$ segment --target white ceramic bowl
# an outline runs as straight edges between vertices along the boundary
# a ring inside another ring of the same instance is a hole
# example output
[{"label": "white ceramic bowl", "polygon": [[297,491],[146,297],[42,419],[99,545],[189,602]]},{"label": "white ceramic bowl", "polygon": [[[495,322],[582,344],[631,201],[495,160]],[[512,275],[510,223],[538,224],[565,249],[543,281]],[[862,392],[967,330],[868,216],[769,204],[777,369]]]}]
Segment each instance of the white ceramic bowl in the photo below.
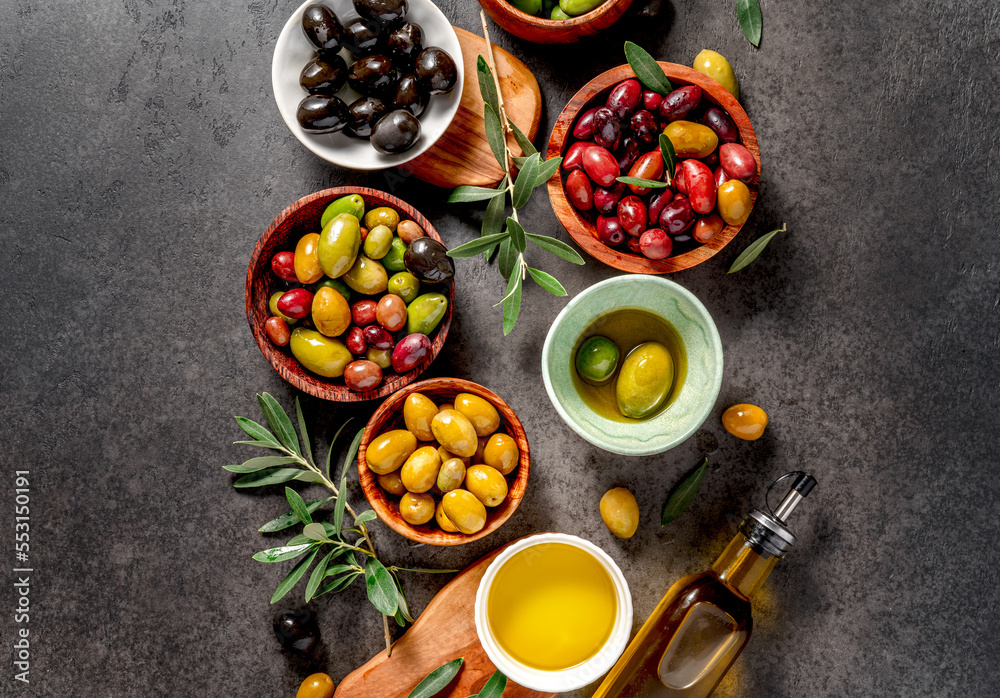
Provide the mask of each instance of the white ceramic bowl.
[{"label": "white ceramic bowl", "polygon": [[[317,0],[307,0],[291,15],[276,42],[272,63],[272,87],[279,111],[288,128],[305,147],[324,160],[343,167],[358,170],[377,170],[398,166],[417,157],[429,148],[440,138],[451,123],[458,109],[462,95],[464,72],[461,48],[452,25],[438,7],[428,0],[410,0],[406,18],[422,27],[425,47],[436,46],[446,51],[455,61],[458,74],[457,84],[449,94],[432,96],[427,108],[419,118],[421,131],[418,141],[409,151],[395,155],[384,155],[375,150],[366,139],[352,138],[343,133],[315,135],[307,132],[297,123],[296,112],[298,105],[307,94],[298,83],[302,68],[317,54],[301,30],[301,19],[304,8]],[[350,0],[324,0],[344,23],[358,16]],[[338,94],[348,105],[361,96],[346,85]],[[345,48],[340,54],[350,66],[354,59]]]},{"label": "white ceramic bowl", "polygon": [[[475,605],[475,619],[478,637],[491,662],[511,680],[524,687],[535,691],[557,693],[579,689],[596,681],[611,669],[627,646],[632,625],[632,601],[628,585],[621,571],[611,557],[593,543],[578,537],[565,534],[547,533],[528,537],[508,547],[488,567],[479,585]],[[582,549],[593,555],[606,569],[615,587],[618,611],[609,637],[604,646],[592,657],[582,664],[559,671],[538,670],[525,665],[511,657],[498,643],[491,632],[487,612],[487,603],[490,588],[500,568],[513,556],[527,548],[545,543],[565,543]]]}]

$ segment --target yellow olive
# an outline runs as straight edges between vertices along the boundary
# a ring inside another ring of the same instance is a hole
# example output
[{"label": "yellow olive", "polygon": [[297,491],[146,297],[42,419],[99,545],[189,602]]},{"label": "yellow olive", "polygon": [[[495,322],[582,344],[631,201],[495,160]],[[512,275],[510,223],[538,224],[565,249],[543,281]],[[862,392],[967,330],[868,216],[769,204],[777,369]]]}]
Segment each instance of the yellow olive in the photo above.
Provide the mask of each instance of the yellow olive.
[{"label": "yellow olive", "polygon": [[404,520],[413,525],[420,525],[425,524],[431,520],[435,514],[435,505],[433,497],[428,494],[406,492],[402,497],[399,504],[400,514]]},{"label": "yellow olive", "polygon": [[517,467],[520,457],[518,446],[512,437],[504,433],[495,434],[489,438],[483,452],[483,462],[499,471],[502,475],[508,475]]},{"label": "yellow olive", "polygon": [[327,674],[321,673],[317,673],[307,677],[300,686],[296,694],[296,698],[333,698],[335,686],[334,682]]},{"label": "yellow olive", "polygon": [[450,520],[444,512],[443,501],[437,504],[435,515],[435,519],[439,527],[446,532],[453,533],[459,532],[459,530]]},{"label": "yellow olive", "polygon": [[369,468],[377,474],[387,474],[400,468],[417,447],[417,441],[414,435],[405,430],[393,430],[384,433],[375,438],[366,449],[365,456]]},{"label": "yellow olive", "polygon": [[485,505],[489,507],[495,507],[504,501],[508,492],[507,481],[499,471],[487,465],[475,465],[467,470],[465,483],[466,489],[470,492]]},{"label": "yellow olive", "polygon": [[411,393],[405,400],[403,408],[403,418],[407,429],[422,441],[432,441],[434,437],[431,427],[431,422],[434,416],[438,413],[438,409],[432,400],[420,393]]},{"label": "yellow olive", "polygon": [[456,489],[444,495],[442,499],[442,506],[444,514],[462,533],[473,534],[479,531],[486,525],[486,510],[484,506],[472,493],[462,489]]},{"label": "yellow olive", "polygon": [[697,55],[693,63],[693,68],[718,82],[738,100],[739,96],[739,88],[737,79],[731,66],[727,59],[716,51],[705,49]]},{"label": "yellow olive", "polygon": [[702,124],[683,120],[679,120],[669,123],[662,132],[670,139],[678,158],[705,158],[717,149],[719,141],[718,135],[710,128]]},{"label": "yellow olive", "polygon": [[725,429],[731,434],[743,440],[755,440],[761,437],[768,423],[768,416],[762,408],[751,404],[738,404],[730,407],[723,413],[722,420]]},{"label": "yellow olive", "polygon": [[488,436],[498,429],[500,422],[500,416],[495,407],[488,401],[478,396],[467,393],[461,393],[455,396],[455,410],[464,415],[474,426],[477,436],[482,437]]},{"label": "yellow olive", "polygon": [[353,356],[343,343],[338,340],[329,338],[314,330],[301,327],[292,330],[289,347],[293,355],[306,369],[323,377],[336,378],[343,375],[345,367],[353,360]]},{"label": "yellow olive", "polygon": [[387,272],[379,261],[368,258],[363,254],[359,254],[351,267],[342,277],[343,281],[353,290],[363,295],[375,295],[380,294],[387,290],[388,280]]},{"label": "yellow olive", "polygon": [[311,316],[316,329],[326,336],[331,337],[337,337],[346,331],[351,321],[351,310],[344,296],[335,289],[327,287],[321,287],[314,295],[311,308]]},{"label": "yellow olive", "polygon": [[466,476],[466,464],[459,458],[451,458],[442,463],[437,475],[437,488],[442,494],[460,488]]},{"label": "yellow olive", "polygon": [[393,209],[389,207],[378,207],[367,212],[364,217],[364,225],[370,230],[380,225],[386,226],[395,234],[401,216]]},{"label": "yellow olive", "polygon": [[443,403],[438,406],[438,411],[442,411],[447,409],[454,410],[454,404],[450,403]]},{"label": "yellow olive", "polygon": [[400,470],[400,476],[404,485],[408,491],[416,493],[424,493],[431,489],[436,481],[441,462],[437,449],[433,446],[425,446],[415,450],[407,459]]},{"label": "yellow olive", "polygon": [[489,441],[489,437],[482,437],[478,439],[477,449],[475,454],[473,457],[473,461],[478,464],[484,463],[484,451],[486,446]]},{"label": "yellow olive", "polygon": [[717,193],[717,210],[726,223],[732,225],[742,225],[748,218],[752,208],[752,201],[751,194],[746,184],[738,180],[729,180],[719,187]]},{"label": "yellow olive", "polygon": [[470,457],[475,454],[478,442],[475,429],[472,424],[464,415],[453,409],[444,409],[433,417],[431,424],[433,435],[442,446],[459,457]]},{"label": "yellow olive", "polygon": [[303,236],[297,243],[293,261],[293,266],[297,280],[303,284],[309,284],[317,281],[323,277],[324,272],[318,260],[317,254],[320,237],[318,233],[310,233]]},{"label": "yellow olive", "polygon": [[619,538],[631,538],[637,530],[639,515],[638,505],[632,493],[627,488],[617,487],[606,492],[600,500],[600,510],[603,521],[611,532]]},{"label": "yellow olive", "polygon": [[472,457],[459,457],[452,453],[442,446],[441,445],[438,449],[439,454],[443,463],[450,459],[457,458],[462,461],[465,466],[467,467],[472,464]]},{"label": "yellow olive", "polygon": [[406,491],[398,471],[394,471],[389,473],[378,475],[378,482],[381,488],[390,494],[397,496],[402,496]]}]

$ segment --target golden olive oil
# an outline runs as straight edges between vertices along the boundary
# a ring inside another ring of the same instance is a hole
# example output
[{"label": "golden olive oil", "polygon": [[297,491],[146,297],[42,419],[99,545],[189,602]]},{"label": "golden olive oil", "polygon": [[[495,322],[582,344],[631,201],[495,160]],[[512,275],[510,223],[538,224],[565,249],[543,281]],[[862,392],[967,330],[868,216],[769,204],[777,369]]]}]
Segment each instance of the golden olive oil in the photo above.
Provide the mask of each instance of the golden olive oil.
[{"label": "golden olive oil", "polygon": [[517,552],[499,569],[490,588],[487,606],[489,626],[494,638],[512,658],[533,669],[557,671],[578,665],[593,657],[609,639],[618,612],[615,588],[611,577],[600,561],[584,549],[565,543],[542,543]]},{"label": "golden olive oil", "polygon": [[[658,342],[666,347],[673,361],[674,376],[673,385],[662,407],[655,413],[643,419],[648,419],[663,411],[677,398],[683,386],[687,368],[686,352],[678,331],[667,321],[651,312],[636,308],[624,308],[615,310],[600,316],[584,330],[576,343],[571,361],[575,361],[576,353],[585,340],[596,335],[607,337],[618,347],[620,355],[619,366],[633,348],[646,342]],[[574,385],[583,402],[598,415],[611,420],[623,422],[638,422],[643,420],[626,417],[619,410],[616,395],[616,378],[600,386],[591,385],[582,380],[574,368],[571,372]]]}]

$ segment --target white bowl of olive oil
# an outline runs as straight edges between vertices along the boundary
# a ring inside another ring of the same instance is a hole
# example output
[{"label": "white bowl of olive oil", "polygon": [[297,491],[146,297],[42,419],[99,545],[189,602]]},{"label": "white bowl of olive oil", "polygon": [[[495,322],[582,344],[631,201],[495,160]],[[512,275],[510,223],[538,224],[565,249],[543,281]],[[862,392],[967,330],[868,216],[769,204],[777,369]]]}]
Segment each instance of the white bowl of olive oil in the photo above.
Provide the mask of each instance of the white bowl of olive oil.
[{"label": "white bowl of olive oil", "polygon": [[594,682],[611,669],[627,645],[632,624],[632,602],[627,582],[618,566],[603,550],[586,540],[566,534],[548,533],[528,537],[508,547],[488,567],[479,585],[475,606],[475,617],[478,637],[492,663],[515,683],[535,691],[557,693],[579,689]]}]

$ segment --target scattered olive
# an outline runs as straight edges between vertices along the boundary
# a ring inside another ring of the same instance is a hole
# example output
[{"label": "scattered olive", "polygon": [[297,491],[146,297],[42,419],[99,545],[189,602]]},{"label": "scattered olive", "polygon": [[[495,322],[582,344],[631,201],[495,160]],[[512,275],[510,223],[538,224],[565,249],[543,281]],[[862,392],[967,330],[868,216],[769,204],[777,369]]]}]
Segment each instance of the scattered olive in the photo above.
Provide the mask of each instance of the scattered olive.
[{"label": "scattered olive", "polygon": [[423,49],[423,36],[421,27],[415,23],[404,20],[399,20],[388,27],[381,37],[383,48],[392,60],[399,66],[412,66],[417,56]]},{"label": "scattered olive", "polygon": [[403,257],[406,268],[422,282],[435,283],[446,281],[454,276],[455,269],[453,260],[447,256],[447,250],[443,244],[429,237],[423,237],[413,240]]},{"label": "scattered olive", "polygon": [[408,9],[408,0],[354,0],[353,4],[356,11],[362,17],[385,25],[404,16]]},{"label": "scattered olive", "polygon": [[420,85],[431,95],[448,93],[452,90],[457,82],[457,67],[452,57],[445,51],[438,47],[429,47],[424,49],[417,55],[415,65],[415,74]]},{"label": "scattered olive", "polygon": [[421,88],[415,75],[406,73],[399,81],[397,85],[394,100],[394,108],[399,109],[405,109],[418,118],[425,110],[429,101],[429,95]]},{"label": "scattered olive", "polygon": [[355,18],[347,23],[344,27],[343,45],[353,54],[359,57],[370,53],[375,50],[379,40],[381,29],[379,23],[360,18]]},{"label": "scattered olive", "polygon": [[351,88],[363,95],[386,96],[394,96],[398,75],[390,59],[385,55],[375,54],[360,58],[352,64],[347,76],[347,81]]},{"label": "scattered olive", "polygon": [[416,117],[405,109],[397,109],[384,116],[373,128],[370,138],[372,144],[375,149],[384,154],[391,155],[403,152],[413,147],[420,135],[420,124]]},{"label": "scattered olive", "polygon": [[333,680],[326,674],[322,673],[315,673],[306,678],[300,686],[296,694],[295,698],[333,698],[335,687]]},{"label": "scattered olive", "polygon": [[388,112],[388,108],[382,100],[373,96],[359,98],[349,106],[349,122],[345,129],[348,134],[360,138],[368,138],[375,124]]},{"label": "scattered olive", "polygon": [[273,631],[278,641],[284,649],[295,653],[306,654],[310,652],[319,641],[319,631],[316,614],[308,609],[302,608],[300,609],[290,609],[279,612],[275,617],[273,623]]},{"label": "scattered olive", "polygon": [[306,7],[302,16],[302,29],[307,39],[318,51],[326,53],[333,54],[340,50],[344,34],[344,28],[334,12],[328,7],[319,3],[314,3]]},{"label": "scattered olive", "polygon": [[302,128],[312,133],[319,134],[333,133],[342,130],[347,124],[349,117],[348,109],[346,105],[338,96],[310,95],[303,99],[300,103],[297,110],[297,119]]},{"label": "scattered olive", "polygon": [[320,56],[307,63],[300,75],[300,86],[311,94],[333,94],[339,91],[346,83],[347,75],[347,65],[343,58],[338,55]]}]

